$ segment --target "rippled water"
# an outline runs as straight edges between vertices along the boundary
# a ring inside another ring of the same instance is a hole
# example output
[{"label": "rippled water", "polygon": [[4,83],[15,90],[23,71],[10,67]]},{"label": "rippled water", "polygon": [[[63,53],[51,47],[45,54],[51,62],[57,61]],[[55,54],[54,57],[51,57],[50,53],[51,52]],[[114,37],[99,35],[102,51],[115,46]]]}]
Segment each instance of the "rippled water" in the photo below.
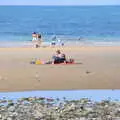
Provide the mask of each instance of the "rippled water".
[{"label": "rippled water", "polygon": [[16,42],[31,41],[31,33],[35,31],[35,32],[39,32],[42,34],[45,41],[51,41],[52,36],[55,35],[59,38],[63,40],[64,42],[69,41],[79,41],[86,45],[86,44],[91,45],[120,45],[120,6],[0,6],[0,42],[4,42],[8,43],[10,42],[14,42],[13,46],[17,44],[20,45]]}]

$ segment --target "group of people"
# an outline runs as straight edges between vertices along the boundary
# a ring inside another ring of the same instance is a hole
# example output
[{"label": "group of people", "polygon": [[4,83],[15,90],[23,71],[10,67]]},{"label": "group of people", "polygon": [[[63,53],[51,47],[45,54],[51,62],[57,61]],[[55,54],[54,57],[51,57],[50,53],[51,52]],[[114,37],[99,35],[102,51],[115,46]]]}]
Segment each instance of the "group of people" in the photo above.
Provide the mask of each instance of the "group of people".
[{"label": "group of people", "polygon": [[[44,63],[40,60],[30,62],[33,64],[36,64],[37,61],[37,64],[53,64],[68,63],[72,63],[75,61],[72,59],[66,59],[66,56],[63,52],[62,54],[60,50],[57,50],[55,55],[52,56],[52,61],[44,62]],[[32,34],[32,41],[35,48],[36,48],[40,47],[43,41],[42,38],[41,34],[34,32]],[[62,40],[55,40],[57,39],[56,36],[52,39],[51,44],[51,46],[55,46],[56,45],[56,41],[60,44],[61,44],[62,47],[64,45],[64,43],[60,41]]]},{"label": "group of people", "polygon": [[64,42],[60,39],[59,39],[55,36],[54,35],[51,42],[51,46],[59,45],[60,46],[64,46]]},{"label": "group of people", "polygon": [[34,32],[32,34],[32,41],[33,43],[35,48],[37,48],[41,46],[42,42],[42,38],[41,34],[36,34],[38,33]]},{"label": "group of people", "polygon": [[[41,34],[34,32],[32,34],[32,41],[35,48],[36,48],[40,47],[43,41],[42,36]],[[54,36],[51,40],[50,46],[51,45],[53,47],[57,45],[58,43],[59,45],[60,46],[64,46],[64,44],[59,38],[58,40],[56,36]]]},{"label": "group of people", "polygon": [[66,58],[66,56],[63,52],[62,54],[60,50],[57,50],[55,55],[52,56],[52,60],[48,61],[43,61],[40,59],[36,59],[30,62],[32,64],[62,64],[60,63],[69,64],[73,64],[74,63],[74,59],[70,59]]}]

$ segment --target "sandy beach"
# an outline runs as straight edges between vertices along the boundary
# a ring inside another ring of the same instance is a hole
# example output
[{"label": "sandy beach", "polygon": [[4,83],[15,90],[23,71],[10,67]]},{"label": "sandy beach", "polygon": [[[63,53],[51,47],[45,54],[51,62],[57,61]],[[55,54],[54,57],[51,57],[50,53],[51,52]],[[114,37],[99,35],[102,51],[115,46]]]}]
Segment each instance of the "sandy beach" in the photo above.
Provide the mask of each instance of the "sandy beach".
[{"label": "sandy beach", "polygon": [[[0,48],[0,91],[12,91],[43,90],[59,90],[80,89],[119,89],[120,87],[120,47],[63,47],[65,48],[37,48],[39,49],[33,48]],[[36,65],[30,64],[30,61],[34,58],[39,58],[46,61],[51,59],[51,57],[55,52],[58,49],[59,49],[63,51],[68,57],[70,57],[74,58],[76,62],[78,62],[81,64],[67,65]]]}]

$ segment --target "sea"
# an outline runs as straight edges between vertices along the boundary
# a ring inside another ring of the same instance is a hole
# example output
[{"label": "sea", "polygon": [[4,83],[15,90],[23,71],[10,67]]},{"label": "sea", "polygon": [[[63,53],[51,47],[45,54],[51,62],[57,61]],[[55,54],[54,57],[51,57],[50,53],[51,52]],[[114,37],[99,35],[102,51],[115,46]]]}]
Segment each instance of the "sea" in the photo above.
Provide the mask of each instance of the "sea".
[{"label": "sea", "polygon": [[120,90],[116,89],[117,90],[108,90],[104,89],[100,90],[95,90],[96,89],[92,90],[70,90],[54,91],[32,91],[16,92],[0,92],[0,100],[3,99],[15,100],[25,97],[38,97],[53,98],[53,99],[60,98],[58,99],[63,100],[65,97],[68,100],[79,100],[83,98],[87,98],[91,100],[98,101],[105,100],[120,101]]},{"label": "sea", "polygon": [[120,46],[120,6],[0,6],[0,47],[28,47],[32,45],[32,32],[36,32],[41,34],[45,44],[50,44],[53,38],[56,37],[56,41],[61,40],[65,45],[88,46]]}]

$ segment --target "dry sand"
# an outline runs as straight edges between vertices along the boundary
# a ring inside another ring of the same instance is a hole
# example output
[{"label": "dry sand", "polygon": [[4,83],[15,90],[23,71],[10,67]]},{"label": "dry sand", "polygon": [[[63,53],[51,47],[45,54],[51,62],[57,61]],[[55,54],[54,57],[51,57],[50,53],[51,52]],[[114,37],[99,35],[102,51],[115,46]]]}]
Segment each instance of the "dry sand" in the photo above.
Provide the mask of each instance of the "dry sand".
[{"label": "dry sand", "polygon": [[37,48],[39,49],[31,48],[0,48],[0,91],[14,91],[35,90],[52,90],[85,89],[119,89],[120,87],[120,47],[64,47],[66,48],[61,48],[61,49],[64,53],[70,57],[74,58],[76,62],[80,62],[82,64],[68,65],[33,65],[29,63],[32,59],[33,58],[39,58],[43,60],[50,60],[52,55],[55,53],[56,48]]}]

